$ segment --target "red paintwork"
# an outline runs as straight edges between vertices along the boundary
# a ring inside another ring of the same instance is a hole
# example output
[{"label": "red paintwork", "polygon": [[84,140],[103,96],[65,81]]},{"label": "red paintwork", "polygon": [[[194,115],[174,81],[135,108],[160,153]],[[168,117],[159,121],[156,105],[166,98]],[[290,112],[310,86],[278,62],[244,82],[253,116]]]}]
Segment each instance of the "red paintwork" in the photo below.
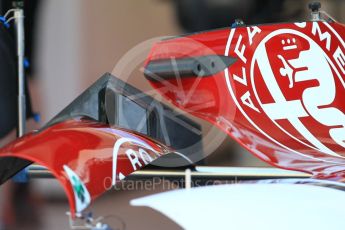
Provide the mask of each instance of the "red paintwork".
[{"label": "red paintwork", "polygon": [[[338,140],[345,140],[345,126],[344,61],[345,46],[341,37],[345,37],[345,27],[339,23],[308,22],[299,24],[292,23],[261,25],[257,27],[249,27],[229,28],[193,34],[162,41],[154,45],[146,62],[174,58],[180,58],[195,57],[207,55],[227,55],[237,58],[236,62],[227,69],[211,76],[201,78],[191,77],[158,81],[150,81],[152,85],[171,102],[178,107],[217,126],[238,142],[253,154],[263,160],[275,166],[287,169],[298,170],[314,174],[318,178],[342,179],[345,175],[345,149]],[[269,104],[276,106],[277,98],[271,94],[274,86],[280,94],[284,103],[275,111],[281,118],[275,117],[271,119],[263,108]],[[294,85],[290,87],[290,81],[285,72],[282,58],[290,62],[299,72],[294,76]],[[298,117],[294,117],[288,120],[287,116],[298,112]],[[330,134],[335,131],[339,132],[336,140]],[[252,36],[248,36],[249,32],[261,31]],[[298,106],[292,105],[291,101],[297,102]],[[327,58],[334,67],[327,63]],[[309,132],[311,136],[305,136]],[[302,128],[295,125],[300,124]]]},{"label": "red paintwork", "polygon": [[[117,162],[116,181],[120,181],[118,177],[120,171],[125,177],[135,170],[125,152],[131,150],[138,152],[138,149],[145,150],[150,156],[152,160],[171,151],[170,149],[146,137],[123,130],[115,128],[89,120],[76,119],[66,121],[52,126],[39,133],[32,133],[21,138],[1,149],[0,157],[13,156],[24,159],[30,160],[48,168],[61,183],[68,197],[72,215],[74,215],[76,208],[76,202],[71,184],[63,168],[65,164],[76,173],[86,187],[91,197],[91,201],[103,193],[108,189],[111,189],[112,181],[112,172],[113,162]],[[119,149],[117,159],[113,159],[113,153],[114,145],[122,138],[128,138],[135,141],[123,143]],[[146,165],[150,160],[139,157],[141,166]],[[139,164],[136,164],[137,169],[141,168]],[[155,152],[148,148],[152,148]],[[144,144],[134,143],[139,142]]]}]

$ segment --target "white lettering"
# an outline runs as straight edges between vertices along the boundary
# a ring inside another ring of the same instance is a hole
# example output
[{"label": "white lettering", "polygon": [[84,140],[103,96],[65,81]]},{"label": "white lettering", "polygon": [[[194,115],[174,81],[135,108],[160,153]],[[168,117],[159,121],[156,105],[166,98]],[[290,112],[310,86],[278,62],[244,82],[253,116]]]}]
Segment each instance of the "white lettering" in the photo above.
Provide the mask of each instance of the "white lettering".
[{"label": "white lettering", "polygon": [[327,32],[322,33],[318,23],[317,22],[313,22],[312,30],[312,34],[315,35],[316,35],[316,31],[317,32],[320,39],[320,41],[326,40],[326,46],[327,50],[330,50],[331,41],[331,37],[329,33]]},{"label": "white lettering", "polygon": [[254,37],[256,34],[261,32],[261,29],[260,28],[256,26],[251,26],[253,27],[247,27],[248,36],[249,40],[249,44],[251,45]]},{"label": "white lettering", "polygon": [[130,149],[129,148],[126,152],[126,154],[131,163],[134,170],[137,170],[137,166],[136,165],[138,165],[140,167],[142,167],[142,165],[139,160],[139,158],[134,150]]},{"label": "white lettering", "polygon": [[[121,145],[128,142],[134,144],[141,146],[148,150],[152,151],[156,156],[151,157],[155,159],[160,156],[161,156],[161,154],[153,149],[152,147],[143,141],[142,141],[135,139],[130,138],[122,137],[115,142],[113,149],[113,157],[112,178],[112,185],[116,185],[117,176],[121,181],[121,177],[123,180],[123,175],[121,172],[117,172],[117,165],[118,157]],[[137,168],[137,164],[140,168],[142,165],[139,160],[137,153],[133,150],[130,149],[126,151],[126,153],[129,160],[130,160],[134,170],[138,169]],[[146,163],[149,159],[148,155],[146,159],[142,161],[146,164]],[[141,152],[142,156],[146,153]],[[139,147],[139,151],[140,153],[140,149]]]},{"label": "white lettering", "polygon": [[247,91],[243,96],[242,94],[241,100],[243,104],[256,111],[260,113],[260,111],[255,106],[253,103],[252,98],[251,100],[251,95],[249,91]]},{"label": "white lettering", "polygon": [[244,56],[245,48],[246,48],[244,44],[242,44],[241,49],[240,51],[239,48],[240,44],[241,46],[242,39],[242,35],[240,35],[236,44],[235,49],[234,51],[243,62],[246,63],[247,59]]},{"label": "white lettering", "polygon": [[307,22],[301,22],[299,23],[295,23],[295,25],[301,28],[305,28],[307,24],[305,23]]},{"label": "white lettering", "polygon": [[143,149],[140,148],[139,151],[139,153],[141,157],[145,164],[145,165],[148,164],[153,161],[153,160],[149,154]]},{"label": "white lettering", "polygon": [[333,56],[338,66],[342,72],[344,75],[345,73],[345,68],[344,70],[345,62],[345,56],[343,52],[340,48],[339,46],[335,52],[334,52]]},{"label": "white lettering", "polygon": [[233,74],[233,79],[246,86],[247,86],[246,73],[245,67],[242,67],[242,77],[236,76],[238,75]]}]

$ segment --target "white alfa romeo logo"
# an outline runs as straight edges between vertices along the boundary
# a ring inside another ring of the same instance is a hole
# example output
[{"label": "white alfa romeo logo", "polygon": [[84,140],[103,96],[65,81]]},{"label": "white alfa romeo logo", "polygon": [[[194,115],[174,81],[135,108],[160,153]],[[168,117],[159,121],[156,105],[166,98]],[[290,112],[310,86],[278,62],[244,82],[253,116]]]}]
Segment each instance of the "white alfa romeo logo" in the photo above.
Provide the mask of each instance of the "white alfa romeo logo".
[{"label": "white alfa romeo logo", "polygon": [[[335,99],[344,96],[345,54],[344,42],[328,23],[297,23],[285,29],[278,29],[264,35],[261,29],[257,27],[247,27],[248,39],[244,39],[245,35],[236,33],[236,29],[232,29],[225,54],[232,53],[240,59],[242,67],[240,72],[229,69],[225,71],[225,75],[230,93],[238,108],[253,126],[272,141],[289,150],[296,152],[292,146],[288,146],[283,140],[292,139],[309,149],[334,156],[341,157],[336,150],[340,148],[345,148],[345,124],[344,107]],[[269,119],[270,123],[279,128],[284,134],[276,138],[267,127],[267,123],[263,124],[254,118],[261,117],[265,114]],[[321,137],[332,139],[331,143],[325,143]]]}]

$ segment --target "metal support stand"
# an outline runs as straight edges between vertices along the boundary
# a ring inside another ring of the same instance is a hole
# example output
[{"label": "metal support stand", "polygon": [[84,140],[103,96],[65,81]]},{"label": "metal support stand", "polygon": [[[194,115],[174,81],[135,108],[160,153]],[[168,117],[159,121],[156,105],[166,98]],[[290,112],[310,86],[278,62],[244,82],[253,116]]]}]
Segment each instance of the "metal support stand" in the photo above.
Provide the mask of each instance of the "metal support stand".
[{"label": "metal support stand", "polygon": [[[24,18],[23,1],[19,0],[17,1],[13,1],[13,9],[11,9],[6,13],[4,17],[6,20],[6,25],[14,19],[16,37],[17,53],[17,61],[18,87],[18,102],[17,106],[18,114],[17,137],[20,137],[24,135],[26,131],[26,107],[25,84],[24,61],[25,50],[25,46],[24,23]],[[26,169],[24,169],[18,173],[13,179],[16,182],[27,182],[28,179]],[[7,18],[7,17],[12,14],[14,16]]]},{"label": "metal support stand", "polygon": [[[25,46],[24,23],[24,18],[23,1],[13,1],[13,7],[15,8],[9,10],[5,15],[6,23],[8,23],[14,20],[16,37],[17,55],[17,63],[18,85],[18,106],[17,104],[18,112],[18,119],[17,136],[20,137],[24,135],[26,130],[26,107],[25,84],[24,61],[25,50]],[[8,16],[13,13],[13,17]]]},{"label": "metal support stand", "polygon": [[25,45],[24,38],[24,14],[23,9],[15,9],[14,12],[14,18],[15,22],[17,47],[18,69],[18,137],[20,137],[24,135],[26,130],[26,106],[25,85],[24,62],[24,43]]}]

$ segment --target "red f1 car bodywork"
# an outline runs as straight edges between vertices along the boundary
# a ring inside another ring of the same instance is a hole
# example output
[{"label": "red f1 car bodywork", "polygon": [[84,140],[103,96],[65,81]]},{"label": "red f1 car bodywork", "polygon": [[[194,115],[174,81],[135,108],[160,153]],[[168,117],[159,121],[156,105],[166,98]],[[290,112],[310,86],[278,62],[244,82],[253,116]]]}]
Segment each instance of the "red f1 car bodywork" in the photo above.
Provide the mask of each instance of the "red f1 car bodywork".
[{"label": "red f1 car bodywork", "polygon": [[[182,153],[188,153],[182,149],[190,144],[190,140],[183,140],[178,142],[174,140],[169,140],[170,136],[178,135],[182,136],[187,135],[194,141],[198,141],[199,136],[169,119],[179,117],[178,123],[184,122],[195,129],[199,129],[198,125],[180,114],[175,113],[168,107],[141,93],[136,89],[109,74],[106,74],[95,83],[41,129],[26,135],[9,144],[0,150],[0,184],[2,184],[21,170],[34,162],[47,168],[61,183],[68,197],[72,216],[83,211],[96,197],[115,186],[117,182],[133,172],[142,168],[156,159],[169,153],[169,159],[160,158],[161,163],[168,167],[179,166],[186,163],[190,164],[191,160]],[[168,160],[173,161],[172,165],[163,163]],[[163,128],[166,133],[161,134]],[[170,145],[164,143],[165,139]],[[140,124],[141,119],[145,122]],[[134,115],[135,120],[131,119]]]},{"label": "red f1 car bodywork", "polygon": [[[154,46],[145,65],[145,75],[151,81],[152,85],[176,106],[217,126],[259,158],[277,167],[302,171],[314,174],[318,178],[344,179],[345,166],[345,126],[344,109],[345,43],[341,37],[345,36],[344,26],[334,22],[304,22],[253,26],[240,26],[229,29],[223,29],[189,35],[162,41]],[[113,117],[104,117],[105,111],[95,111],[84,100],[97,101],[102,88],[92,88],[88,95],[82,95],[79,100],[80,108],[68,107],[55,119],[37,133],[30,134],[11,143],[0,151],[0,157],[10,159],[13,163],[0,172],[1,183],[5,181],[18,171],[11,171],[11,167],[19,169],[36,162],[48,168],[62,184],[69,198],[72,214],[83,211],[91,201],[127,175],[173,150],[141,134],[126,131],[108,123],[117,120]],[[100,85],[106,85],[109,78],[100,79]],[[115,103],[111,107],[110,115],[116,112]],[[104,107],[104,101],[99,101],[99,109]],[[180,128],[175,128],[173,132],[179,132]]]},{"label": "red f1 car bodywork", "polygon": [[75,119],[56,124],[38,133],[33,133],[12,143],[1,150],[0,157],[7,157],[23,159],[34,162],[46,167],[59,180],[66,192],[70,205],[72,216],[75,212],[79,213],[89,205],[91,201],[106,191],[112,188],[117,182],[133,172],[143,167],[155,159],[172,151],[172,150],[150,139],[139,134],[119,129],[112,128],[103,124],[85,119]]},{"label": "red f1 car bodywork", "polygon": [[[312,173],[319,178],[343,179],[345,167],[345,96],[344,92],[345,82],[345,44],[342,38],[345,37],[345,27],[338,22],[310,22],[260,25],[256,26],[241,26],[193,34],[162,41],[154,46],[145,65],[145,75],[157,90],[178,107],[217,126],[259,158],[275,166]],[[187,65],[191,68],[180,71],[178,67]]]}]

